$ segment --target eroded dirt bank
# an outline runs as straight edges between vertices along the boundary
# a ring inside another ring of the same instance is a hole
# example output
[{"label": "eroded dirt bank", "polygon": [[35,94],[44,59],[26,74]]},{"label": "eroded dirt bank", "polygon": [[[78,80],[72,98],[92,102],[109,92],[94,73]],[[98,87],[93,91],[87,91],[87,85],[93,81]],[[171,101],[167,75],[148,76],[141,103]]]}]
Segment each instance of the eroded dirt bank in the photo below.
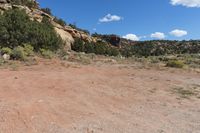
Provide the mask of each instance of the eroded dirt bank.
[{"label": "eroded dirt bank", "polygon": [[[3,133],[200,133],[200,99],[199,95],[200,85],[200,74],[192,72],[169,70],[142,69],[134,67],[130,65],[112,65],[108,64],[102,65],[75,65],[63,64],[59,66],[53,63],[40,64],[35,66],[23,67],[16,71],[12,71],[8,69],[0,69],[0,132]],[[188,89],[189,91],[181,92],[180,88]],[[194,89],[194,93],[190,91],[192,89]]]}]

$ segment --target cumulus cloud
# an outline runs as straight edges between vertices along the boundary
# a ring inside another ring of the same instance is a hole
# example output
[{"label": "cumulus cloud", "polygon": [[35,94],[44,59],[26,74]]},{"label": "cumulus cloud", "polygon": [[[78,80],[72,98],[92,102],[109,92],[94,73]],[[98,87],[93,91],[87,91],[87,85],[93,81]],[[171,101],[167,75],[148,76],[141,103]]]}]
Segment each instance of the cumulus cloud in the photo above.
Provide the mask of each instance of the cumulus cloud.
[{"label": "cumulus cloud", "polygon": [[184,36],[188,34],[187,31],[183,30],[176,29],[172,31],[171,30],[170,34],[176,37],[180,37]]},{"label": "cumulus cloud", "polygon": [[151,38],[160,39],[165,39],[165,34],[160,32],[156,32],[151,34]]},{"label": "cumulus cloud", "polygon": [[101,23],[105,22],[104,23],[106,22],[119,21],[123,19],[122,17],[116,15],[108,14],[107,15],[100,19],[99,18],[99,22],[103,22]]},{"label": "cumulus cloud", "polygon": [[141,38],[134,34],[128,34],[124,36],[123,37],[123,38],[134,41],[139,41],[140,39]]},{"label": "cumulus cloud", "polygon": [[200,7],[200,0],[171,0],[171,4],[174,5],[180,5],[188,7]]}]

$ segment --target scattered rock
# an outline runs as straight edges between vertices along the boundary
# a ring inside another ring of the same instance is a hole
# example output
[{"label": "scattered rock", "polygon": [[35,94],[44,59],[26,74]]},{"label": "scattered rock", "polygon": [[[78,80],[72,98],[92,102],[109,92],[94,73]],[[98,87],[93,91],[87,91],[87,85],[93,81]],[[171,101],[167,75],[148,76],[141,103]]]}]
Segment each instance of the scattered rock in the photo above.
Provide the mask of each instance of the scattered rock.
[{"label": "scattered rock", "polygon": [[10,55],[6,54],[5,54],[1,57],[5,60],[10,60]]}]

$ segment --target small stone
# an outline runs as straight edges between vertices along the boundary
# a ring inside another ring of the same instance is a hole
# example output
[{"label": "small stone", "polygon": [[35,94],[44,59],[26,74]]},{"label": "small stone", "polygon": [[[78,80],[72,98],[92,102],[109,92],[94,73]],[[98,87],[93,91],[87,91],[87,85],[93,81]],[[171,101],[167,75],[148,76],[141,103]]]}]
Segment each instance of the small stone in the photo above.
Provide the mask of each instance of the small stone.
[{"label": "small stone", "polygon": [[5,54],[2,56],[4,60],[10,60],[10,55],[6,54]]}]

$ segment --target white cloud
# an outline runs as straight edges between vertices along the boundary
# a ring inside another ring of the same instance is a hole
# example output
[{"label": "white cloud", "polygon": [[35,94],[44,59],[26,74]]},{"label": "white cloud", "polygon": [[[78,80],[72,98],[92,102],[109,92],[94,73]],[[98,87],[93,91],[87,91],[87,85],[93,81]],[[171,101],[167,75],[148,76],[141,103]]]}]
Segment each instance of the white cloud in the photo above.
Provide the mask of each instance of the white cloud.
[{"label": "white cloud", "polygon": [[188,7],[200,7],[200,0],[171,0],[171,4],[174,5],[180,5]]},{"label": "white cloud", "polygon": [[106,22],[119,21],[123,19],[122,17],[115,15],[107,14],[107,15],[100,19],[99,18],[99,22]]},{"label": "white cloud", "polygon": [[139,41],[140,39],[141,38],[134,34],[128,34],[124,36],[123,37],[123,38],[134,41]]},{"label": "white cloud", "polygon": [[180,37],[184,36],[188,34],[187,31],[183,30],[176,29],[172,31],[171,30],[170,34],[176,37]]},{"label": "white cloud", "polygon": [[151,38],[161,39],[165,39],[165,34],[160,32],[156,32],[151,34]]}]

